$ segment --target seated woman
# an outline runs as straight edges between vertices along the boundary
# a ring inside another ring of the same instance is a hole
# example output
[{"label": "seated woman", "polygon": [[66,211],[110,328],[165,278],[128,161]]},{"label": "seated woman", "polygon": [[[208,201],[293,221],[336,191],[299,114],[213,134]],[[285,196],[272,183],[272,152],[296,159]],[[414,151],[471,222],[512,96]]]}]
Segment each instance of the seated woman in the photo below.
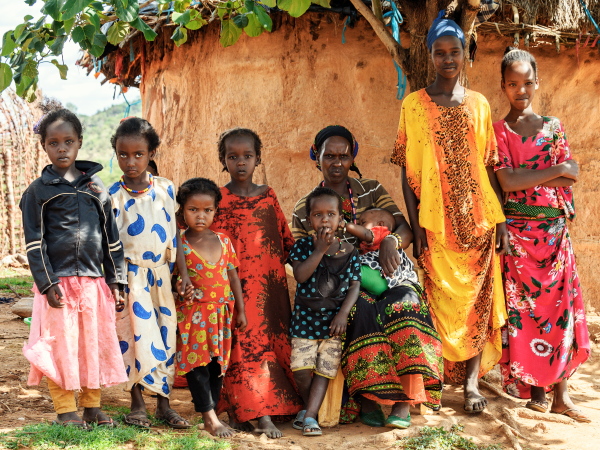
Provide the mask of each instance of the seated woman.
[{"label": "seated woman", "polygon": [[[377,297],[362,288],[358,300],[351,311],[343,345],[342,368],[351,398],[341,416],[341,422],[351,422],[356,416],[348,411],[356,412],[366,425],[406,428],[410,425],[409,404],[423,403],[436,409],[441,400],[443,364],[441,341],[436,331],[411,261],[402,251],[412,242],[412,232],[400,210],[380,183],[376,180],[348,177],[349,169],[361,174],[354,163],[358,150],[358,143],[350,131],[341,126],[329,126],[318,133],[309,153],[323,174],[323,180],[317,187],[325,186],[332,189],[342,197],[345,221],[356,225],[364,211],[373,208],[385,209],[393,215],[395,232],[385,237],[379,245],[379,262],[385,274],[390,277],[401,267],[400,273],[405,275],[397,285]],[[306,194],[294,207],[292,222],[292,232],[296,240],[315,233],[306,217]],[[361,243],[351,232],[353,227],[346,226],[337,232],[341,240],[358,247]],[[391,415],[386,419],[379,404],[393,405]]]}]

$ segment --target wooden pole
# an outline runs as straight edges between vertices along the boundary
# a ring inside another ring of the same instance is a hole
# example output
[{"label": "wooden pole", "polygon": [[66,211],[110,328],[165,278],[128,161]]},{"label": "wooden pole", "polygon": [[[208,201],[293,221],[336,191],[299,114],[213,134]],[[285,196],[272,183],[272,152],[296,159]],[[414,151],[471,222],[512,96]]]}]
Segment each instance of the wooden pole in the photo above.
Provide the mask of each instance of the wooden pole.
[{"label": "wooden pole", "polygon": [[[381,0],[372,0],[372,9],[373,13],[378,20],[383,23],[383,11],[382,9]],[[390,0],[393,1],[395,0]]]},{"label": "wooden pole", "polygon": [[3,155],[5,173],[6,193],[7,228],[9,243],[9,254],[16,254],[15,228],[14,217],[15,202],[14,193],[13,177],[12,156],[11,145],[6,145],[3,133],[2,139]]}]

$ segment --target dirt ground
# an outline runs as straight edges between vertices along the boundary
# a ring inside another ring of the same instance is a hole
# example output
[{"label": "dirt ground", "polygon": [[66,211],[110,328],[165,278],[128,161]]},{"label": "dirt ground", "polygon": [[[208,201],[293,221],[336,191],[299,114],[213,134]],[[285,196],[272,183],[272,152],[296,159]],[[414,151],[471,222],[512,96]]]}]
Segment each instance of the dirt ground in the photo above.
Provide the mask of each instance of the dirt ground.
[{"label": "dirt ground", "polygon": [[[542,450],[600,449],[600,344],[600,316],[590,316],[588,321],[593,344],[592,355],[573,378],[570,384],[573,401],[594,420],[592,424],[578,424],[563,416],[536,413],[524,408],[525,401],[515,400],[498,391],[500,377],[498,372],[492,372],[488,377],[488,382],[496,392],[484,387],[483,392],[491,402],[487,412],[479,415],[467,415],[462,410],[462,387],[445,386],[442,411],[420,415],[417,409],[412,410],[413,425],[409,430],[400,431],[383,428],[372,428],[358,423],[325,429],[322,437],[305,438],[288,423],[280,425],[284,435],[283,439],[271,440],[257,434],[239,433],[233,440],[240,450],[251,448],[298,450],[303,449],[319,450],[348,449],[390,449],[398,439],[417,434],[418,428],[425,425],[447,427],[459,423],[465,425],[464,434],[472,437],[478,443],[498,443],[509,449],[518,448],[507,437],[507,425],[523,436],[519,441],[523,449]],[[0,303],[0,432],[8,431],[17,427],[54,419],[55,415],[45,380],[40,386],[27,386],[29,366],[22,354],[21,349],[28,336],[28,329],[21,319],[10,313],[10,305]],[[187,389],[176,389],[171,403],[183,416],[189,419],[196,417]],[[102,403],[117,406],[128,406],[128,395],[118,386],[103,390]],[[152,399],[149,399],[150,411],[153,411]]]}]

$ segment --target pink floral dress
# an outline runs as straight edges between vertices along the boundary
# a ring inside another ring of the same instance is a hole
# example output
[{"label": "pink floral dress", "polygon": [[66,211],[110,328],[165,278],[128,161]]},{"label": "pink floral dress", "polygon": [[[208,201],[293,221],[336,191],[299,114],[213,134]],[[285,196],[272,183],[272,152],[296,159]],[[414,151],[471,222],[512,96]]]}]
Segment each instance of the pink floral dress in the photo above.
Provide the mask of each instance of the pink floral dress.
[{"label": "pink floral dress", "polygon": [[[573,220],[575,213],[571,188],[537,186],[526,190],[509,193],[505,209],[510,240],[511,253],[504,256],[502,268],[509,321],[502,334],[503,344],[503,355],[500,362],[504,388],[507,393],[520,398],[531,398],[530,386],[545,386],[548,392],[554,385],[567,378],[589,357],[590,348],[580,284],[566,219]],[[571,159],[570,151],[562,125],[556,117],[544,117],[543,131],[535,136],[523,137],[514,132],[504,120],[494,123],[500,161],[495,170],[510,168],[544,169]]]}]

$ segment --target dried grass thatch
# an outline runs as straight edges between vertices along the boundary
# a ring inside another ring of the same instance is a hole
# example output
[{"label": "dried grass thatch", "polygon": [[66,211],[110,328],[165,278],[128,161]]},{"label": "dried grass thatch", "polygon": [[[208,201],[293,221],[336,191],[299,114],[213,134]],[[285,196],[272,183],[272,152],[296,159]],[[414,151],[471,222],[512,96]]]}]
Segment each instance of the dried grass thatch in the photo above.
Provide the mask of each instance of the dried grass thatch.
[{"label": "dried grass thatch", "polygon": [[[532,24],[540,23],[544,25],[560,31],[574,31],[587,28],[589,31],[594,27],[588,19],[582,6],[580,0],[502,0],[503,5],[514,5],[525,13],[522,19],[525,23]],[[597,22],[600,18],[600,0],[583,0],[592,15]]]}]

